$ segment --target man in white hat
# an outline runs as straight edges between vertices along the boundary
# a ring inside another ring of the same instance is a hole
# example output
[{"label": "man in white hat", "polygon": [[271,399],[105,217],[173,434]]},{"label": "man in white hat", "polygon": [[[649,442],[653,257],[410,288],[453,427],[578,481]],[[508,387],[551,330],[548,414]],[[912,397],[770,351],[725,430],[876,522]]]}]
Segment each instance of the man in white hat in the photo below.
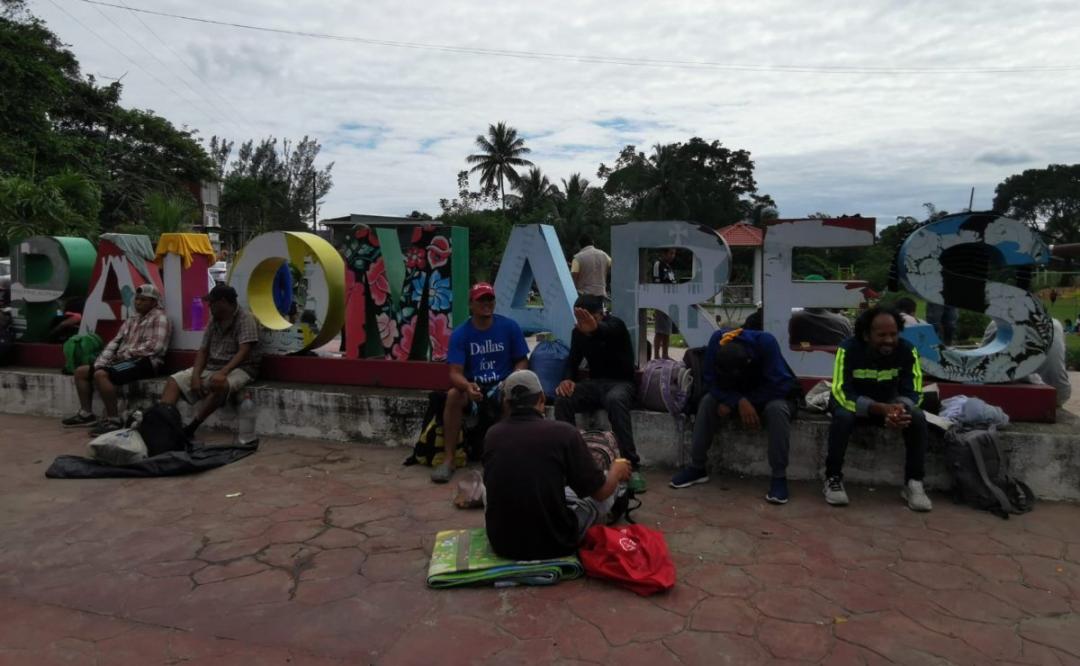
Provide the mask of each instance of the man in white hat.
[{"label": "man in white hat", "polygon": [[[136,288],[133,312],[125,321],[117,334],[102,351],[92,365],[79,366],[74,373],[74,380],[80,403],[80,411],[62,421],[65,426],[84,426],[97,422],[89,434],[96,436],[123,427],[118,412],[116,387],[136,381],[155,377],[162,371],[171,335],[171,325],[162,306],[160,293],[154,285],[147,283]],[[92,399],[95,386],[105,406],[105,415],[97,421],[92,412]]]}]

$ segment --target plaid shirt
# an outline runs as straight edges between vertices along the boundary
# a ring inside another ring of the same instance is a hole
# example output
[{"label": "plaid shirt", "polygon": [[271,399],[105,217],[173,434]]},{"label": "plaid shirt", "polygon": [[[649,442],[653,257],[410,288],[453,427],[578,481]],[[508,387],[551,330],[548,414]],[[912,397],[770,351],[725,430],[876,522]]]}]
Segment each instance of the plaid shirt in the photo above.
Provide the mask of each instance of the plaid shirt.
[{"label": "plaid shirt", "polygon": [[163,363],[168,347],[171,335],[171,325],[162,307],[155,307],[144,315],[134,314],[123,323],[118,333],[103,350],[94,363],[94,368],[103,368],[112,364],[128,360],[146,357],[157,367]]},{"label": "plaid shirt", "polygon": [[259,348],[259,325],[253,314],[238,305],[234,318],[223,324],[212,318],[205,332],[201,347],[209,352],[205,370],[216,371],[226,366],[239,350],[241,344],[252,343],[253,347],[248,357],[237,369],[242,370],[253,378],[257,377],[261,356]]}]

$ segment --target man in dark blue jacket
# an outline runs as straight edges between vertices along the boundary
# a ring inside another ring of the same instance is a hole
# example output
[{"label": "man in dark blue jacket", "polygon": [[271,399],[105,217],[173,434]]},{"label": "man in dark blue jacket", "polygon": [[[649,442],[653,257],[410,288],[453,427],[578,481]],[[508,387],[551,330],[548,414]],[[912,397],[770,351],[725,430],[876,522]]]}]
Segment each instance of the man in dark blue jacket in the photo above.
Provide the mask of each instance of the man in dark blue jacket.
[{"label": "man in dark blue jacket", "polygon": [[843,485],[842,467],[849,438],[858,423],[875,423],[902,432],[906,448],[905,483],[901,496],[913,511],[931,511],[932,505],[923,488],[924,465],[927,437],[927,424],[920,406],[922,398],[922,375],[918,352],[910,342],[898,337],[903,328],[903,320],[897,311],[876,306],[861,314],[855,324],[854,335],[842,342],[837,351],[832,382],[832,419],[829,432],[824,493],[828,504],[847,505],[849,500]]},{"label": "man in dark blue jacket", "polygon": [[707,482],[706,457],[719,421],[737,414],[744,427],[754,430],[760,429],[763,417],[768,433],[768,457],[773,477],[765,500],[777,504],[787,503],[789,496],[786,478],[788,460],[791,419],[797,414],[798,383],[784,359],[776,340],[769,332],[741,329],[729,330],[721,329],[713,334],[707,346],[703,368],[704,382],[708,390],[699,403],[693,434],[691,464],[675,474],[670,483],[672,488],[684,488],[694,484]]}]

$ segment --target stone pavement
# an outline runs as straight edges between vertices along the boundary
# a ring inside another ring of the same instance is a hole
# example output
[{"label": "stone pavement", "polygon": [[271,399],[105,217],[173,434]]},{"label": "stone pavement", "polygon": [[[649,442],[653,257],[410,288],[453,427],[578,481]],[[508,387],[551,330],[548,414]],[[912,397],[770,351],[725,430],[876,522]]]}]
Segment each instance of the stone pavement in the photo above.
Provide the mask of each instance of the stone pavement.
[{"label": "stone pavement", "polygon": [[667,489],[663,472],[651,472],[639,520],[666,532],[680,581],[672,592],[645,599],[595,580],[572,581],[549,588],[430,591],[423,585],[429,552],[437,529],[482,525],[482,513],[454,510],[448,487],[429,484],[426,469],[400,467],[405,451],[303,440],[268,439],[256,456],[197,477],[139,480],[46,480],[42,473],[55,455],[82,451],[86,431],[64,431],[54,420],[0,414],[0,664],[517,664],[521,663],[736,664],[816,662],[826,664],[1080,664],[1080,506],[1041,503],[1032,514],[1007,521],[952,504],[937,494],[935,512],[917,516],[902,505],[894,488],[853,488],[850,508],[827,508],[816,484],[795,484],[792,503],[780,508],[763,503],[764,481],[726,478],[679,492]]}]

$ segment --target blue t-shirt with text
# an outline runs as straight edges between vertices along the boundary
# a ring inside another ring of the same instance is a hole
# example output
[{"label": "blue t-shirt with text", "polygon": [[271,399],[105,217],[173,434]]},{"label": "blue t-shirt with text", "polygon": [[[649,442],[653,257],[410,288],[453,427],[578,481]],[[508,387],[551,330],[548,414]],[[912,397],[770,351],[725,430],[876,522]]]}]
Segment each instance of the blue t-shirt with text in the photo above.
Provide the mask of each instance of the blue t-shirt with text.
[{"label": "blue t-shirt with text", "polygon": [[482,385],[493,385],[500,382],[513,371],[514,362],[528,356],[528,349],[525,339],[517,322],[509,318],[496,314],[490,327],[482,331],[478,330],[474,327],[471,318],[454,330],[451,336],[447,360],[449,364],[463,365],[465,377],[470,381]]}]

